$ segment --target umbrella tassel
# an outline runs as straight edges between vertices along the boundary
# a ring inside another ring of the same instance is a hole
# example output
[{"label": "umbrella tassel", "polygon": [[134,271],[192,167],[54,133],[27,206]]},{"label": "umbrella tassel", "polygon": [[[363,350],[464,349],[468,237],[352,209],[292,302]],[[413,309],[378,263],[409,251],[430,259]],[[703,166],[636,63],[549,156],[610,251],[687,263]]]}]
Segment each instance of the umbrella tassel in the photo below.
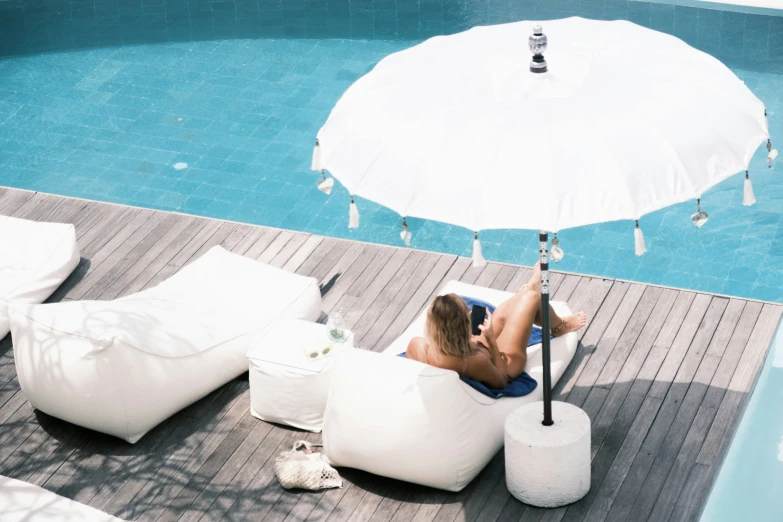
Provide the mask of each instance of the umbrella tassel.
[{"label": "umbrella tassel", "polygon": [[348,228],[354,229],[359,227],[360,216],[356,205],[353,196],[351,196],[349,211],[349,223]]},{"label": "umbrella tassel", "polygon": [[635,226],[634,232],[635,244],[635,256],[641,256],[645,254],[647,250],[646,249],[643,233],[641,229],[637,219]]},{"label": "umbrella tassel", "polygon": [[554,233],[554,236],[552,240],[552,248],[549,257],[553,262],[558,263],[564,256],[564,252],[559,245],[559,240],[557,237],[557,233]]},{"label": "umbrella tassel", "polygon": [[753,190],[752,184],[749,175],[748,171],[746,171],[744,186],[743,206],[751,206],[756,203],[756,199]]},{"label": "umbrella tassel", "polygon": [[407,221],[405,217],[403,217],[402,225],[404,230],[399,234],[404,243],[406,247],[410,247],[412,237],[412,233],[408,229]]},{"label": "umbrella tassel", "polygon": [[317,187],[319,190],[329,196],[331,192],[334,185],[334,178],[330,177],[326,177],[324,170],[321,170],[322,176],[322,180],[317,182]]},{"label": "umbrella tassel", "polygon": [[479,268],[484,267],[487,263],[482,253],[482,249],[480,241],[478,237],[478,232],[474,232],[474,237],[472,257],[472,266]]},{"label": "umbrella tassel", "polygon": [[312,158],[311,169],[316,171],[324,169],[323,165],[322,156],[319,140],[316,138]]}]

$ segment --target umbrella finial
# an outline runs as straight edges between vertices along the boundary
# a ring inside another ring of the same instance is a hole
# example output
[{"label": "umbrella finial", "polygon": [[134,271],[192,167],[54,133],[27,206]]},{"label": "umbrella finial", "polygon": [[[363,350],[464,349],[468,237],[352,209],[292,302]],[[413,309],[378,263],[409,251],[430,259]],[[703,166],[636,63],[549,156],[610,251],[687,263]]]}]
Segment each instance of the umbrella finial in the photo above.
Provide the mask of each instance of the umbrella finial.
[{"label": "umbrella finial", "polygon": [[559,246],[559,241],[557,237],[557,233],[554,234],[552,241],[553,246],[550,252],[549,258],[557,264],[564,256],[564,251]]},{"label": "umbrella finial", "polygon": [[529,38],[529,49],[533,54],[533,58],[530,64],[530,71],[534,73],[543,73],[547,72],[547,63],[543,55],[547,48],[548,41],[546,35],[543,34],[542,28],[539,24],[533,27],[533,33]]},{"label": "umbrella finial", "polygon": [[402,223],[403,231],[399,234],[404,243],[406,247],[409,247],[411,242],[412,237],[412,233],[408,229],[407,221],[405,217],[403,217]]},{"label": "umbrella finial", "polygon": [[359,227],[359,220],[360,216],[352,194],[350,201],[349,214],[349,223],[348,228],[354,229]]},{"label": "umbrella finial", "polygon": [[318,138],[316,138],[314,148],[313,154],[312,158],[311,169],[316,171],[324,169],[323,165],[320,144]]},{"label": "umbrella finial", "polygon": [[697,201],[697,212],[691,216],[692,221],[697,228],[701,228],[708,220],[708,213],[701,211],[700,206],[700,197]]},{"label": "umbrella finial", "polygon": [[327,178],[323,169],[321,171],[322,176],[322,180],[317,182],[317,188],[321,191],[327,195],[330,195],[334,184],[334,180],[331,176]]},{"label": "umbrella finial", "polygon": [[756,198],[755,198],[750,178],[749,177],[749,173],[746,169],[746,174],[744,183],[744,187],[743,206],[751,206],[756,203]]},{"label": "umbrella finial", "polygon": [[642,231],[639,225],[638,219],[636,220],[634,232],[635,244],[635,256],[643,256],[646,252],[646,248]]},{"label": "umbrella finial", "polygon": [[487,263],[482,253],[482,248],[478,236],[478,232],[474,232],[474,237],[472,259],[472,266],[478,268],[484,267]]}]

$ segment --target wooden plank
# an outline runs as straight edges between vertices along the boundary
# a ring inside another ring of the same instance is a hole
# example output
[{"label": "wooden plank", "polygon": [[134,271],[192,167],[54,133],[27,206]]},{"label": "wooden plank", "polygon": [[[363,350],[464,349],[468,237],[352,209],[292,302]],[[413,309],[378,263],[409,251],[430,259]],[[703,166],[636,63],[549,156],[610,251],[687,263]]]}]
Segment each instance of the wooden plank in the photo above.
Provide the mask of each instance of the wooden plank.
[{"label": "wooden plank", "polygon": [[600,514],[594,518],[594,514],[606,512],[613,498],[611,493],[618,489],[640,448],[660,406],[661,400],[656,397],[649,396],[644,399],[638,413],[628,410],[621,413],[628,413],[630,418],[618,418],[620,423],[629,425],[629,429],[625,432],[619,430],[609,434],[594,461],[593,467],[591,488],[587,495],[579,502],[572,505],[568,508],[562,520],[567,521],[590,519],[601,519]]},{"label": "wooden plank", "polygon": [[4,195],[3,199],[0,202],[0,214],[11,216],[22,206],[36,194],[35,192],[12,190]]},{"label": "wooden plank", "polygon": [[578,311],[584,303],[595,302],[594,295],[603,294],[602,304],[587,317],[588,324],[584,328],[580,344],[571,362],[563,374],[560,380],[553,390],[553,400],[565,400],[574,388],[583,370],[588,363],[591,355],[622,300],[628,288],[628,284],[617,284],[608,288],[608,293],[602,293],[607,290],[606,285],[601,285],[598,280],[583,278],[574,291],[571,297],[572,311]]},{"label": "wooden plank", "polygon": [[232,249],[232,252],[244,256],[255,243],[267,232],[268,228],[255,225],[242,225],[236,230],[240,230],[243,227],[247,227],[249,230],[236,244]]},{"label": "wooden plank", "polygon": [[[351,329],[354,333],[356,346],[362,346],[362,341],[365,335],[369,333],[376,321],[390,305],[395,307],[399,301],[394,299],[403,290],[413,292],[414,286],[408,281],[422,281],[437,262],[437,254],[428,255],[420,252],[413,252],[405,264],[401,267],[379,295],[365,311]],[[377,341],[378,336],[374,335],[371,340]],[[373,343],[369,348],[374,347],[375,343]]]},{"label": "wooden plank", "polygon": [[384,311],[382,316],[373,326],[372,331],[362,339],[366,346],[372,346],[377,351],[385,349],[413,322],[421,308],[427,306],[431,295],[441,284],[456,260],[456,256],[446,255],[439,255],[434,266],[428,272],[422,263],[417,277],[410,282],[408,288],[413,290],[413,295],[400,292],[393,302],[396,306],[390,306]]},{"label": "wooden plank", "polygon": [[[176,241],[183,238],[194,224],[194,218],[183,216],[171,223],[167,220],[162,223],[143,241],[134,250],[142,254],[137,257],[132,254],[118,264],[97,284],[85,295],[93,295],[97,298],[109,300],[116,298],[135,283],[139,284],[144,280],[143,276],[148,269],[155,272],[159,271],[158,266],[162,266],[170,257],[161,259],[156,267],[152,266],[165,252],[177,249],[181,245]],[[130,258],[133,262],[127,262]]]},{"label": "wooden plank", "polygon": [[275,256],[283,250],[283,249],[296,234],[295,232],[285,231],[281,231],[267,248],[258,256],[257,260],[264,263],[270,263]]},{"label": "wooden plank", "polygon": [[[648,354],[654,345],[655,341],[661,336],[661,331],[669,320],[668,327],[678,327],[685,316],[682,304],[689,304],[691,300],[683,299],[677,307],[676,301],[679,292],[667,289],[662,292],[649,316],[630,353],[604,400],[597,415],[591,417],[592,421],[591,430],[591,457],[594,458],[613,423],[621,407],[629,407],[636,411],[641,405],[644,395],[637,395],[638,401],[636,405],[625,406],[631,388]],[[594,388],[592,394],[602,388]],[[591,402],[590,395],[586,402]]]},{"label": "wooden plank", "polygon": [[[638,495],[630,511],[629,516],[645,516],[651,512],[661,488],[698,408],[703,392],[696,387],[690,395],[687,402],[683,402],[697,371],[696,360],[700,362],[702,357],[718,328],[720,319],[728,304],[728,300],[715,297],[707,297],[710,303],[697,331],[687,349],[675,351],[674,345],[663,364],[656,380],[650,388],[648,395],[663,398],[663,402],[641,450],[643,453],[657,455],[640,489],[643,494]],[[668,378],[665,388],[661,378]],[[706,372],[714,371],[714,367],[707,367]],[[702,297],[701,293],[696,298],[694,305]],[[674,375],[675,362],[677,367]],[[732,331],[735,325],[731,325]]]},{"label": "wooden plank", "polygon": [[697,464],[691,469],[676,505],[668,520],[671,522],[689,522],[695,519],[704,502],[712,478],[716,471],[717,467],[701,464]]},{"label": "wooden plank", "polygon": [[43,193],[34,193],[31,197],[27,198],[11,213],[9,215],[13,217],[21,218],[25,218],[40,205],[47,205],[51,203],[51,196]]},{"label": "wooden plank", "polygon": [[181,479],[172,483],[171,477],[181,477],[194,464],[191,460],[195,454],[197,459],[204,454],[199,449],[206,439],[213,440],[221,435],[224,428],[220,421],[231,412],[233,425],[239,420],[235,417],[242,408],[235,408],[247,383],[236,380],[221,389],[217,397],[223,397],[227,400],[216,401],[211,405],[219,409],[215,412],[210,407],[212,414],[207,414],[202,418],[189,418],[193,423],[183,424],[181,430],[175,430],[173,437],[181,437],[170,453],[157,456],[160,461],[152,463],[152,469],[145,473],[138,474],[138,480],[124,484],[106,507],[107,512],[124,519],[154,519],[152,515],[159,515],[163,508],[167,507],[169,496],[183,486]]},{"label": "wooden plank", "polygon": [[[129,270],[129,276],[120,278],[105,294],[105,298],[117,298],[136,293],[149,286],[150,284],[175,256],[179,254],[184,247],[194,239],[207,224],[207,220],[195,219],[189,223],[185,229],[181,232],[155,256],[155,252],[149,253],[150,257],[154,256],[147,265],[133,277],[137,270]],[[130,279],[129,283],[117,292],[124,282]]]},{"label": "wooden plank", "polygon": [[298,233],[293,236],[282,250],[270,261],[270,265],[275,267],[282,268],[290,259],[295,254],[299,251],[306,241],[310,238],[310,234]]},{"label": "wooden plank", "polygon": [[696,463],[717,466],[721,457],[724,453],[733,431],[739,411],[745,401],[762,363],[770,342],[779,323],[783,308],[775,305],[765,304],[754,327],[742,357],[739,362],[723,397],[709,432],[697,458]]},{"label": "wooden plank", "polygon": [[263,253],[275,240],[282,231],[278,229],[267,228],[262,235],[260,235],[256,241],[247,249],[243,255],[251,259],[258,259]]},{"label": "wooden plank", "polygon": [[[201,248],[207,241],[221,229],[223,223],[209,220],[207,220],[205,224],[187,244],[180,249],[180,251],[167,263],[171,266],[179,268],[185,265]],[[217,244],[223,239],[219,238],[216,244],[213,240],[212,245]]]},{"label": "wooden plank", "polygon": [[[210,453],[205,443],[201,446],[203,463],[199,466],[178,494],[174,496],[169,505],[156,520],[163,522],[178,520],[192,509],[194,502],[206,489],[218,473],[248,436],[255,425],[259,424],[250,413],[246,405],[240,401],[235,407],[238,412],[243,412],[241,419],[235,426],[225,427],[221,424],[224,432],[230,429],[223,439],[217,438],[212,444],[215,450]],[[267,426],[266,433],[272,427]],[[191,467],[196,468],[196,463]]]},{"label": "wooden plank", "polygon": [[363,250],[347,268],[343,269],[334,283],[322,298],[322,309],[327,313],[331,311],[339,300],[345,295],[348,290],[362,275],[368,267],[382,250],[379,246],[368,245]]},{"label": "wooden plank", "polygon": [[247,490],[253,491],[253,482],[262,470],[269,470],[271,466],[271,460],[284,450],[290,432],[276,427],[271,429],[268,434],[245,463],[241,465],[236,473],[204,513],[199,520],[205,522],[216,522],[228,519],[225,515],[237,501],[241,499]]},{"label": "wooden plank", "polygon": [[68,293],[68,297],[74,299],[84,299],[90,289],[102,279],[109,271],[128,257],[139,257],[142,252],[132,252],[137,245],[142,244],[141,251],[149,248],[149,244],[143,244],[143,240],[164,220],[164,214],[142,212],[113,238],[100,250],[90,257],[91,264],[87,273]]},{"label": "wooden plank", "polygon": [[323,241],[323,237],[319,236],[309,236],[303,245],[292,256],[283,266],[283,269],[293,272],[296,272],[302,264],[318,246]]},{"label": "wooden plank", "polygon": [[[632,323],[629,322],[647,287],[636,284],[626,284],[625,291],[618,307],[612,316],[586,361],[573,389],[567,398],[568,402],[580,407],[589,394],[591,389],[596,383],[599,376],[621,340],[632,345],[636,340],[648,316],[649,307],[653,306],[658,294],[659,293],[651,291],[651,298],[644,303],[645,308],[636,316],[638,320]],[[623,351],[622,343],[618,350]],[[594,325],[590,325],[595,333]]]},{"label": "wooden plank", "polygon": [[[146,223],[148,232],[130,251],[117,250],[114,255],[116,262],[107,270],[80,296],[71,293],[68,297],[79,298],[86,300],[97,299],[107,294],[106,299],[110,299],[126,286],[131,281],[165,248],[167,244],[189,224],[189,219],[175,214],[171,214],[167,216],[159,215],[157,223],[153,222],[152,218]],[[108,292],[113,286],[115,291]],[[108,258],[104,265],[108,267]],[[94,271],[89,276],[100,272]]]}]

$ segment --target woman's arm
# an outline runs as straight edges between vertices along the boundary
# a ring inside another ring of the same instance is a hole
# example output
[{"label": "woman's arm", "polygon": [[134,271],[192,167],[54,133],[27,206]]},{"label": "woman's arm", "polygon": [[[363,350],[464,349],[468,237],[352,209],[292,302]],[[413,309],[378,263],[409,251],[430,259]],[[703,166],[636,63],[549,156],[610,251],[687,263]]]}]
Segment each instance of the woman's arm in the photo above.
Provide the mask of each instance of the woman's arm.
[{"label": "woman's arm", "polygon": [[499,388],[505,388],[508,381],[507,362],[504,354],[499,349],[497,343],[497,336],[494,330],[491,320],[491,316],[488,312],[485,322],[478,327],[482,333],[478,340],[481,344],[486,346],[490,356],[491,363],[504,378],[506,382]]},{"label": "woman's arm", "polygon": [[486,353],[478,353],[469,357],[465,376],[473,380],[481,382],[494,389],[502,389],[506,388],[508,381],[506,373],[496,366]]}]

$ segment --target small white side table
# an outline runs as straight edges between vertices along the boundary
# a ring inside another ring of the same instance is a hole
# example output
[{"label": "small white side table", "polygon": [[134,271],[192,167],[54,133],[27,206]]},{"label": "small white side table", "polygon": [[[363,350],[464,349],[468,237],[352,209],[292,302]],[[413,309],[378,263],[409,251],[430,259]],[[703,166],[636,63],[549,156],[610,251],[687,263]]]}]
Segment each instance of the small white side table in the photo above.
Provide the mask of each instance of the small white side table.
[{"label": "small white side table", "polygon": [[591,475],[591,432],[590,419],[584,411],[573,405],[558,401],[552,401],[553,426],[543,426],[543,402],[539,401],[519,407],[508,416],[505,425],[505,455],[507,488],[514,497],[527,504],[539,507],[551,508],[570,504],[584,497],[590,489]]},{"label": "small white side table", "polygon": [[[249,360],[249,380],[251,403],[251,414],[260,419],[315,432],[321,432],[328,393],[333,353],[345,346],[352,346],[352,334],[346,330],[346,339],[342,344],[328,341],[326,325],[298,320],[281,320],[273,323],[267,331],[253,342],[247,356]],[[307,355],[331,345],[330,353],[326,356],[311,360]]]}]

